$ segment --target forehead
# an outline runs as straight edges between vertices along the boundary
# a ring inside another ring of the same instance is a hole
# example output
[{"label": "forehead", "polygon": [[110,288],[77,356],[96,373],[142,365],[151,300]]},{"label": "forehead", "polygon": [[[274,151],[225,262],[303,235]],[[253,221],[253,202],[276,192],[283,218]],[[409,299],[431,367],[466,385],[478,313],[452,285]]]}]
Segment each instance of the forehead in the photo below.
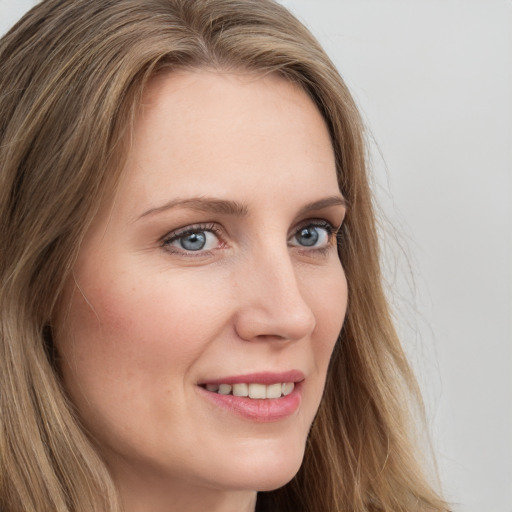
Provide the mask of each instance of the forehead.
[{"label": "forehead", "polygon": [[251,73],[229,73],[205,70],[166,73],[153,78],[145,91],[136,121],[120,189],[121,196],[129,189],[130,194],[136,193],[138,202],[150,207],[157,203],[169,200],[169,194],[180,196],[214,195],[221,198],[229,193],[225,185],[238,188],[236,193],[243,193],[242,186],[250,187],[245,191],[254,195],[256,185],[270,195],[295,183],[309,188],[314,185],[337,189],[334,156],[327,126],[316,106],[306,93],[296,85],[275,74],[262,76]]}]

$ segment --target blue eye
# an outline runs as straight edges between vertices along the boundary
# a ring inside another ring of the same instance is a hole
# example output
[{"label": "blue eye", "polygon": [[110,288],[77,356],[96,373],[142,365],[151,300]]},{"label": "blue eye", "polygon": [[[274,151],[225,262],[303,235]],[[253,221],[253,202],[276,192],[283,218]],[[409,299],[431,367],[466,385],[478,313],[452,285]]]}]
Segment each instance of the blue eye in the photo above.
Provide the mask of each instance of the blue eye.
[{"label": "blue eye", "polygon": [[206,244],[206,232],[199,232],[197,233],[191,233],[178,239],[181,247],[187,250],[193,251],[197,251],[203,249]]},{"label": "blue eye", "polygon": [[[172,252],[180,253],[184,255],[194,253],[198,255],[223,247],[222,237],[216,224],[205,224],[201,225],[190,226],[170,233],[162,242],[163,247]],[[333,236],[336,230],[329,222],[317,220],[308,224],[304,224],[298,228],[288,241],[289,245],[314,250],[320,250],[327,249],[331,244]]]},{"label": "blue eye", "polygon": [[310,224],[311,225],[304,226],[299,229],[292,238],[290,242],[292,246],[298,246],[316,248],[324,248],[328,246],[330,237],[334,230],[334,228],[329,224],[324,224],[320,225]]},{"label": "blue eye", "polygon": [[205,228],[199,227],[195,227],[182,232],[174,233],[164,241],[164,246],[171,248],[175,248],[190,252],[194,252],[207,251],[213,249],[219,245],[219,240],[211,227]]},{"label": "blue eye", "polygon": [[320,237],[319,231],[317,227],[311,226],[312,227],[307,227],[300,230],[300,232],[296,235],[296,239],[301,245],[309,247],[315,245],[318,241]]}]

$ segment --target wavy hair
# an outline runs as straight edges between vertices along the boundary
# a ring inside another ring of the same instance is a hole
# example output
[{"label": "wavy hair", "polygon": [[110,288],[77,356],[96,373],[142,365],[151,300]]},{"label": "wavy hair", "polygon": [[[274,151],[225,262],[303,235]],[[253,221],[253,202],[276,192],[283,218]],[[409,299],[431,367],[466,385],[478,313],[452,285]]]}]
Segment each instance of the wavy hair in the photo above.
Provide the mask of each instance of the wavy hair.
[{"label": "wavy hair", "polygon": [[63,388],[51,336],[51,323],[83,238],[102,200],[113,194],[122,169],[134,119],[147,81],[163,70],[206,67],[232,71],[249,71],[261,74],[276,73],[300,86],[312,98],[328,125],[335,153],[339,187],[351,206],[338,246],[349,285],[349,304],[346,319],[331,360],[324,396],[309,436],[302,468],[287,486],[259,495],[258,507],[283,512],[447,511],[446,506],[423,476],[409,431],[411,399],[421,404],[416,385],[396,335],[382,288],[374,209],[365,166],[364,131],[357,108],[338,72],[312,35],[286,9],[271,0],[45,0],[24,16],[0,41],[0,509],[5,512],[83,512],[120,510],[116,489],[106,467],[83,428]]}]

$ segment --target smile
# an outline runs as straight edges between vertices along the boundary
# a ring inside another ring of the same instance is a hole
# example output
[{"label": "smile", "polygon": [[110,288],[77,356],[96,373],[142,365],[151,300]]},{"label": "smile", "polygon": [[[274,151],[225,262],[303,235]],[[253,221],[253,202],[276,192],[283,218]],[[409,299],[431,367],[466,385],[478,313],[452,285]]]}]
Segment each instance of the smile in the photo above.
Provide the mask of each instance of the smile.
[{"label": "smile", "polygon": [[298,370],[280,372],[263,372],[227,377],[222,377],[212,380],[199,382],[197,388],[203,397],[218,408],[252,422],[264,423],[280,421],[297,413],[300,407],[305,378],[304,373]]},{"label": "smile", "polygon": [[291,394],[295,387],[295,382],[284,382],[267,385],[260,383],[237,383],[232,385],[227,383],[215,384],[209,384],[205,385],[205,390],[222,395],[231,395],[241,397],[247,397],[253,399],[276,399]]}]

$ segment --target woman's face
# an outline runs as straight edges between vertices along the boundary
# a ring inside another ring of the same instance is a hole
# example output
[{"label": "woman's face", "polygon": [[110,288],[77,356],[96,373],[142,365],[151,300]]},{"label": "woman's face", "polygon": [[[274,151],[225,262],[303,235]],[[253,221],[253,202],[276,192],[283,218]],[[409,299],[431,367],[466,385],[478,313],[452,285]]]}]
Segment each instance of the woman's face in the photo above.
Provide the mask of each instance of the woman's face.
[{"label": "woman's face", "polygon": [[329,360],[342,325],[347,299],[346,279],[336,251],[336,234],[345,214],[344,202],[337,185],[333,150],[325,123],[307,94],[282,78],[197,71],[170,74],[153,79],[144,97],[135,128],[122,181],[114,200],[99,213],[85,239],[67,289],[56,336],[65,387],[124,493],[137,495],[163,481],[170,488],[198,492],[273,489],[293,478],[301,463],[306,438],[321,398]]}]

